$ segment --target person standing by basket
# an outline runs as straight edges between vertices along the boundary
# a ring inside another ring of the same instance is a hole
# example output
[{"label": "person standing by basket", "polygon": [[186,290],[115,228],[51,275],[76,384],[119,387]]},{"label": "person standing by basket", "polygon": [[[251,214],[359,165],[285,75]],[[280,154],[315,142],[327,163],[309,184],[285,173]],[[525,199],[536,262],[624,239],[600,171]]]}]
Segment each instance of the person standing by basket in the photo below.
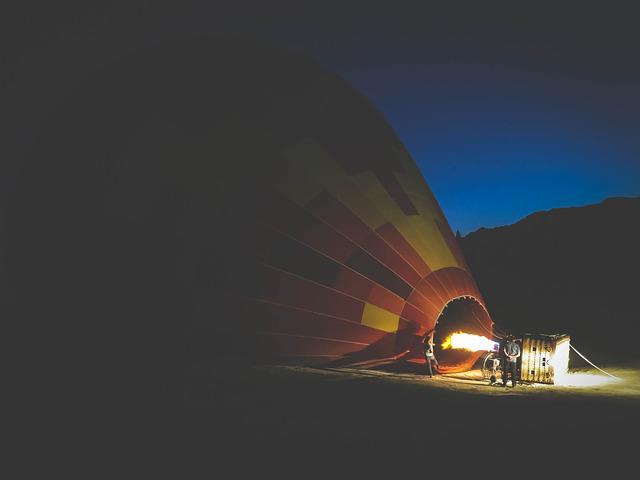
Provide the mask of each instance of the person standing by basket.
[{"label": "person standing by basket", "polygon": [[428,368],[430,378],[432,378],[434,370],[433,366],[435,365],[436,373],[439,365],[433,351],[433,345],[434,347],[433,338],[433,330],[430,334],[425,336],[424,342],[424,353],[426,361]]},{"label": "person standing by basket", "polygon": [[517,360],[521,353],[520,346],[517,344],[513,335],[508,335],[502,350],[504,357],[502,377],[503,384],[506,388],[509,375],[511,376],[512,387],[515,387],[517,382]]}]

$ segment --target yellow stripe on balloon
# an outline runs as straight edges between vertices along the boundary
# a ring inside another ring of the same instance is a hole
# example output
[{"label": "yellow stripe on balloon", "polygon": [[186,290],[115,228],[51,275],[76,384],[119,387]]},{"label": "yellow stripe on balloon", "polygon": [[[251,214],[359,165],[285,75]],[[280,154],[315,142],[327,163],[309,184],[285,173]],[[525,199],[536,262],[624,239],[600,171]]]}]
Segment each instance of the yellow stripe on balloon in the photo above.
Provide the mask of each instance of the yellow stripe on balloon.
[{"label": "yellow stripe on balloon", "polygon": [[398,331],[399,316],[393,313],[369,303],[365,303],[361,322],[362,324],[385,332],[394,333]]}]

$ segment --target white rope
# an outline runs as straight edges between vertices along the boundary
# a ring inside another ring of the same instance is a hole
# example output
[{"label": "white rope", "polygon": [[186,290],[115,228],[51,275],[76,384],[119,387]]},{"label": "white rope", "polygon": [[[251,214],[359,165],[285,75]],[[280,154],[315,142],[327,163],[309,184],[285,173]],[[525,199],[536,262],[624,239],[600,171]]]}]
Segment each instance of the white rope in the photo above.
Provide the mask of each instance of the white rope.
[{"label": "white rope", "polygon": [[608,376],[618,380],[622,380],[620,378],[609,373],[603,370],[594,364],[577,350],[574,346],[570,344],[570,348],[587,362],[595,368]]}]

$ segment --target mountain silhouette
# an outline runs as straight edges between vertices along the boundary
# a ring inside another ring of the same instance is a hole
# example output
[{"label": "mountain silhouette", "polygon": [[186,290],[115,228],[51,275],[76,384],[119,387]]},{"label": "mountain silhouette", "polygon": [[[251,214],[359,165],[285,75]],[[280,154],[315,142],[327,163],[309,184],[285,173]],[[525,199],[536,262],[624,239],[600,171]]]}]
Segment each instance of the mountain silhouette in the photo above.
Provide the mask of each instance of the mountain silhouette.
[{"label": "mountain silhouette", "polygon": [[555,209],[534,213],[512,225],[488,229],[482,228],[463,237],[460,241],[464,254],[484,296],[497,327],[501,330],[516,333],[569,333],[574,346],[592,360],[605,364],[637,361],[639,357],[640,310],[640,197],[629,198],[615,197],[594,205]]}]

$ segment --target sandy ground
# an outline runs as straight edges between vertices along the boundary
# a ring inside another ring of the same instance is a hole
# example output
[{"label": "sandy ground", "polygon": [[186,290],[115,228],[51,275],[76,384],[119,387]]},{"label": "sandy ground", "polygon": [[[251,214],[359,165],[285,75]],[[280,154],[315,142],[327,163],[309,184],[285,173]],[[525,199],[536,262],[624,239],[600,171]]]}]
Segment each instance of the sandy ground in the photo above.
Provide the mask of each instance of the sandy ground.
[{"label": "sandy ground", "polygon": [[[215,455],[216,461],[229,462],[238,470],[254,465],[238,459],[250,458],[268,470],[296,472],[313,465],[313,471],[339,472],[344,469],[361,473],[372,470],[386,473],[457,470],[459,474],[474,473],[499,474],[500,467],[517,470],[546,468],[581,473],[609,472],[635,465],[640,457],[638,442],[640,436],[640,369],[627,367],[608,369],[623,381],[580,387],[565,387],[542,385],[520,385],[514,389],[488,385],[479,371],[429,377],[417,366],[364,368],[320,368],[271,365],[213,373],[197,394],[192,392],[187,410],[185,435],[194,453]],[[581,370],[572,378],[591,381],[602,379],[594,370]]]},{"label": "sandy ground", "polygon": [[[640,401],[640,370],[631,368],[617,368],[607,369],[606,372],[618,378],[612,378],[594,369],[572,369],[561,385],[552,385],[520,382],[514,390],[510,381],[507,388],[503,387],[500,378],[496,384],[490,386],[480,370],[473,370],[462,373],[442,375],[435,375],[431,378],[421,373],[404,373],[397,371],[392,367],[368,368],[322,368],[275,366],[265,366],[260,368],[264,373],[275,374],[279,369],[293,375],[339,375],[343,378],[357,378],[364,375],[378,378],[382,381],[420,385],[426,389],[438,389],[466,394],[485,395],[515,395],[525,397],[533,396],[545,398],[564,397],[584,398],[607,397],[614,399],[634,398]],[[423,370],[420,366],[415,370]]]}]

